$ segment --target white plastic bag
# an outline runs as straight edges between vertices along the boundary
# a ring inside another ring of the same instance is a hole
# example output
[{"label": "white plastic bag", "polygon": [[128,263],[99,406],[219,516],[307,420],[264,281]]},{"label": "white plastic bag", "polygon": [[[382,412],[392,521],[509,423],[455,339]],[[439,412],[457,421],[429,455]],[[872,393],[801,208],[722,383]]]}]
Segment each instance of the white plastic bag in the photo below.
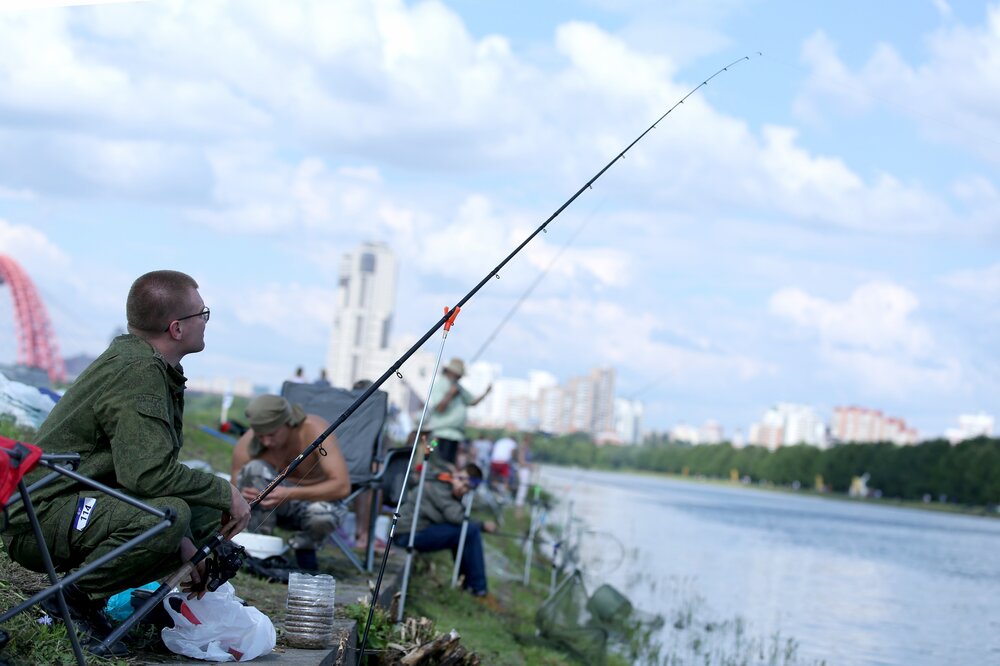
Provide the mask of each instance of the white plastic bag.
[{"label": "white plastic bag", "polygon": [[[175,653],[202,660],[217,662],[248,661],[262,655],[269,654],[276,646],[276,633],[271,620],[257,609],[251,606],[243,606],[232,585],[226,581],[216,592],[209,592],[201,599],[187,599],[187,594],[173,593],[164,600],[164,608],[173,620],[175,628],[165,628],[160,632],[164,644]],[[180,611],[175,611],[170,602],[171,598],[181,599]]]}]

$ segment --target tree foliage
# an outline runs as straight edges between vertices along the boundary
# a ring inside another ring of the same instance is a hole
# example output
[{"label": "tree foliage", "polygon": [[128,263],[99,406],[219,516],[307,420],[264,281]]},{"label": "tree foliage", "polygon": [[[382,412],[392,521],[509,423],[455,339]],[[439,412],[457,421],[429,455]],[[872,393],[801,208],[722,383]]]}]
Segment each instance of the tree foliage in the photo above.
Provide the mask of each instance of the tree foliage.
[{"label": "tree foliage", "polygon": [[984,506],[1000,503],[1000,439],[979,438],[952,445],[943,440],[931,440],[910,447],[888,443],[839,445],[825,450],[806,445],[786,446],[773,451],[755,446],[734,449],[729,443],[694,446],[655,439],[639,446],[599,446],[585,433],[561,436],[535,439],[532,450],[536,461],[605,469],[650,471],[728,479],[732,472],[756,482],[812,487],[818,475],[830,491],[847,492],[853,478],[869,474],[868,487],[880,490],[884,497],[919,500],[928,495],[936,500],[942,497],[964,504]]}]

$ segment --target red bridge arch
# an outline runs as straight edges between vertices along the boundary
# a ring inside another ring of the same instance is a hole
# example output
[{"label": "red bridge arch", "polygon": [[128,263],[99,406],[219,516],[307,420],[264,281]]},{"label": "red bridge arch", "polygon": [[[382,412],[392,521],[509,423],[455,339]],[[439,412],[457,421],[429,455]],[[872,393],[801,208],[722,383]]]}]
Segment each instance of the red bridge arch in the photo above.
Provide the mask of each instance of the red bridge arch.
[{"label": "red bridge arch", "polygon": [[5,283],[10,287],[14,307],[18,346],[16,363],[45,370],[52,381],[66,381],[66,371],[47,312],[30,278],[14,259],[0,254],[0,285]]}]

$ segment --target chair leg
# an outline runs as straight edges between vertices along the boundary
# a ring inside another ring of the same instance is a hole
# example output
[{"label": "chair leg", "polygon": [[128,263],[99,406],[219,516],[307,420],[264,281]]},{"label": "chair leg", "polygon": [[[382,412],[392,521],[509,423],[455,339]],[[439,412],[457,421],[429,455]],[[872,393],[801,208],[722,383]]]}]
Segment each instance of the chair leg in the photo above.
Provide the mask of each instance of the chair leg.
[{"label": "chair leg", "polygon": [[362,574],[366,572],[365,568],[360,560],[335,532],[332,532],[329,537],[330,541],[340,549],[348,559],[358,570]]},{"label": "chair leg", "polygon": [[376,540],[377,540],[376,529],[377,519],[379,515],[379,508],[381,505],[381,497],[382,493],[381,488],[375,487],[371,490],[371,501],[369,513],[368,536],[365,566],[368,573],[373,571],[374,564]]},{"label": "chair leg", "polygon": [[[40,553],[53,586],[34,595],[17,606],[0,615],[0,623],[53,595],[57,596],[62,617],[66,625],[69,638],[79,665],[87,666],[66,601],[63,590],[90,571],[124,554],[140,544],[172,526],[176,519],[174,512],[168,509],[162,510],[156,509],[96,482],[86,479],[97,487],[140,507],[162,518],[161,522],[82,568],[66,576],[61,581],[56,573],[45,540],[26,486],[23,481],[19,482],[19,489],[26,513],[32,526],[36,540],[40,545]],[[109,641],[106,637],[102,644],[105,654],[124,632],[120,631],[127,621],[116,631],[115,640]]]},{"label": "chair leg", "polygon": [[68,584],[59,579],[44,539],[41,528],[29,496],[27,488],[22,479],[18,484],[19,491],[27,515],[31,524],[36,540],[40,545],[40,553],[52,586],[39,595],[34,596],[0,615],[1,623],[22,612],[36,603],[53,595],[57,597],[60,610],[75,657],[79,666],[86,666],[86,660],[76,632],[76,628],[67,605],[63,589]]}]

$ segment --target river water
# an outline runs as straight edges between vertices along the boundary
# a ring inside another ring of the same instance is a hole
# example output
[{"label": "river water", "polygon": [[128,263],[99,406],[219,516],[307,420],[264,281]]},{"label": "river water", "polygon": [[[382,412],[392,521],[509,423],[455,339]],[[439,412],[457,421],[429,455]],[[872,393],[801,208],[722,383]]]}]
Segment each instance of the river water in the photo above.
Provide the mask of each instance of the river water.
[{"label": "river water", "polygon": [[[647,476],[545,467],[539,472],[542,485],[561,501],[548,517],[548,522],[563,525],[571,504],[589,591],[605,581],[625,593],[637,609],[662,614],[667,622],[659,636],[664,658],[674,654],[672,663],[722,663],[740,654],[751,663],[863,664],[1000,664],[1000,520],[931,512]],[[789,638],[795,643],[792,659],[781,649]]]}]

